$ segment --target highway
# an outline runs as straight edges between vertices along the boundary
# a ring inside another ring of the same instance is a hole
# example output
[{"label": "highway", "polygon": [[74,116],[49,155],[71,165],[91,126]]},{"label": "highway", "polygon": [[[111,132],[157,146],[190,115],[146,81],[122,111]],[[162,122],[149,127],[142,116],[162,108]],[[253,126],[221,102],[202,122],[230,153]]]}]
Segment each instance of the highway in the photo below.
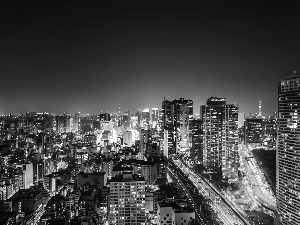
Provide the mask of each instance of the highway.
[{"label": "highway", "polygon": [[[232,204],[208,181],[204,178],[200,177],[197,173],[184,162],[181,160],[173,160],[173,163],[179,168],[186,174],[189,175],[190,179],[199,190],[202,194],[207,196],[210,195],[214,203],[214,207],[219,213],[222,220],[226,225],[232,225],[236,224],[241,225],[243,224],[250,225],[250,224]],[[222,203],[219,203],[219,201],[215,201],[215,197],[220,199]],[[214,195],[213,197],[211,196]]]},{"label": "highway", "polygon": [[263,173],[261,171],[256,162],[253,158],[251,154],[248,153],[248,149],[244,146],[239,146],[240,150],[240,154],[242,158],[245,169],[245,173],[247,178],[247,186],[251,187],[255,196],[255,199],[264,206],[268,209],[272,210],[276,210],[276,202],[275,197],[272,192],[265,178]]},{"label": "highway", "polygon": [[172,177],[173,181],[175,181],[183,191],[187,198],[190,203],[190,204],[195,211],[196,214],[198,219],[199,219],[200,224],[205,225],[206,225],[202,216],[198,208],[197,209],[197,204],[195,202],[193,198],[190,194],[187,187],[186,186],[179,177],[175,175],[173,171],[168,167],[167,166],[170,176]]}]

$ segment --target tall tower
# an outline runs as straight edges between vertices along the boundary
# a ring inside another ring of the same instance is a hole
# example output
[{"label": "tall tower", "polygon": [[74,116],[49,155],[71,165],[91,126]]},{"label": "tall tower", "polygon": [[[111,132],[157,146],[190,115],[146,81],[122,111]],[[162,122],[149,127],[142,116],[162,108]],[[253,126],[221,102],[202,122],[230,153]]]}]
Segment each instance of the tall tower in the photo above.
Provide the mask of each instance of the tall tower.
[{"label": "tall tower", "polygon": [[162,103],[162,128],[164,132],[165,141],[166,143],[166,136],[168,140],[167,142],[168,150],[169,151],[168,155],[177,153],[181,149],[189,148],[192,144],[192,129],[191,122],[193,118],[193,100],[185,100],[183,97],[178,100],[174,99],[173,101],[165,100]]},{"label": "tall tower", "polygon": [[262,115],[262,111],[261,110],[262,108],[261,101],[259,101],[259,111],[258,116],[261,117]]},{"label": "tall tower", "polygon": [[238,151],[238,106],[233,104],[226,104],[226,98],[209,97],[207,101],[206,105],[202,105],[200,109],[201,114],[201,118],[203,122],[203,136],[202,140],[203,152],[203,165],[212,171],[217,172],[222,171],[222,177],[231,179],[233,181],[237,178],[238,172],[238,164],[239,160]]},{"label": "tall tower", "polygon": [[121,127],[122,125],[121,111],[121,107],[119,103],[119,107],[118,110],[119,108],[117,119],[118,117],[118,127]]},{"label": "tall tower", "polygon": [[277,167],[276,174],[277,178],[276,191],[277,215],[275,219],[275,225],[295,225],[300,224],[300,148],[300,75],[293,74],[284,78],[279,84],[278,93],[278,132],[277,139],[278,143],[277,154]]}]

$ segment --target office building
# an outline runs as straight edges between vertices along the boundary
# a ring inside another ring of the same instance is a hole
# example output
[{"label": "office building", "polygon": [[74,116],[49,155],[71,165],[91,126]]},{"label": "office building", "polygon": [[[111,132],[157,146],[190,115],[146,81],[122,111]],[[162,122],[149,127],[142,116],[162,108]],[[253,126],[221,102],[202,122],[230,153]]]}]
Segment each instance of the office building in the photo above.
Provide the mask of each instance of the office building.
[{"label": "office building", "polygon": [[181,150],[191,147],[192,143],[192,131],[191,122],[193,118],[193,100],[185,100],[183,97],[178,100],[174,99],[176,100],[170,101],[165,99],[162,103],[162,126],[164,137],[164,152],[165,156],[173,155],[173,154],[177,153]]},{"label": "office building", "polygon": [[238,106],[234,104],[226,104],[226,98],[209,97],[206,104],[200,107],[201,118],[203,122],[203,138],[202,142],[203,148],[203,165],[213,172],[221,171],[223,178],[227,178],[232,181],[237,179],[238,172],[237,170],[239,161],[238,152]]},{"label": "office building", "polygon": [[123,120],[122,118],[124,128],[126,129],[130,128],[130,121],[131,123],[130,119],[131,115],[129,110],[123,113]]},{"label": "office building", "polygon": [[300,110],[300,75],[293,74],[284,78],[279,84],[278,93],[278,135],[277,139],[278,143],[277,152],[277,180],[276,190],[277,206],[277,215],[275,219],[275,224],[279,225],[296,225],[300,224],[300,160],[300,128],[299,124]]},{"label": "office building", "polygon": [[159,113],[158,108],[152,108],[151,117],[152,128],[154,128],[158,125]]},{"label": "office building", "polygon": [[262,119],[258,119],[248,118],[245,120],[245,124],[244,126],[245,130],[244,135],[245,133],[245,139],[244,143],[245,145],[250,144],[262,144]]},{"label": "office building", "polygon": [[191,121],[192,137],[192,146],[191,150],[190,155],[192,158],[196,158],[198,161],[202,163],[203,161],[203,148],[202,144],[203,134],[203,121],[199,119],[197,119]]}]

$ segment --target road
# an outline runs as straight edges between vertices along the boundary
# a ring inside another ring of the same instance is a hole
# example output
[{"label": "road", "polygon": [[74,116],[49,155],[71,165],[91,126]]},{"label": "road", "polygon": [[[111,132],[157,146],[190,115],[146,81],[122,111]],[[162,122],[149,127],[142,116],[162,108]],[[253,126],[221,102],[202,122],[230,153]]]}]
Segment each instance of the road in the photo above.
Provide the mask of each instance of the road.
[{"label": "road", "polygon": [[275,198],[263,173],[252,156],[251,152],[248,150],[246,146],[242,145],[239,146],[240,150],[240,155],[242,158],[242,162],[244,165],[246,177],[247,186],[249,186],[253,191],[255,199],[260,203],[267,208],[271,210],[276,210],[276,202]]},{"label": "road", "polygon": [[[245,224],[250,225],[250,224],[232,204],[208,181],[205,179],[201,177],[191,168],[184,162],[181,160],[173,160],[174,164],[190,177],[190,179],[203,195],[210,196],[212,199],[214,203],[214,207],[219,213],[222,220],[225,224],[230,225],[238,224],[239,225]],[[220,199],[217,202],[216,199]]]},{"label": "road", "polygon": [[193,198],[190,194],[187,187],[186,186],[178,176],[168,167],[167,166],[170,176],[172,177],[173,181],[175,181],[183,191],[187,198],[190,203],[190,204],[194,210],[199,222],[204,225],[205,225],[204,219],[201,214],[198,208],[197,209],[197,204],[195,202]]}]

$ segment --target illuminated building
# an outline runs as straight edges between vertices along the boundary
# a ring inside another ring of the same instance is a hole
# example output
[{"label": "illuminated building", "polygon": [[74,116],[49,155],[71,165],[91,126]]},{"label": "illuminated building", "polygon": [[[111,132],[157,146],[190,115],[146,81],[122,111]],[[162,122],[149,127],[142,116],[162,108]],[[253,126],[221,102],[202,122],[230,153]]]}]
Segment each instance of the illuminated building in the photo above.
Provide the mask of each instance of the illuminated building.
[{"label": "illuminated building", "polygon": [[277,209],[278,214],[275,219],[275,224],[279,225],[296,225],[300,224],[300,145],[300,123],[299,119],[300,115],[300,75],[293,74],[284,78],[279,84],[278,93],[278,135],[277,139],[278,143],[277,152],[277,183],[276,187]]},{"label": "illuminated building", "polygon": [[99,116],[99,120],[102,121],[110,121],[111,119],[111,117],[109,113],[101,113]]},{"label": "illuminated building", "polygon": [[182,149],[191,147],[192,143],[192,133],[191,122],[193,118],[193,100],[185,100],[183,97],[178,100],[174,99],[176,100],[170,101],[165,99],[162,103],[162,127],[164,134],[164,152],[167,157],[178,152]]},{"label": "illuminated building", "polygon": [[147,129],[150,123],[150,111],[149,109],[145,109],[143,110],[142,111],[142,115],[141,113],[142,119],[141,126],[145,129]]},{"label": "illuminated building", "polygon": [[195,211],[190,208],[187,204],[185,200],[164,199],[162,201],[158,202],[157,217],[158,215],[158,224],[163,225],[173,224],[174,225],[176,224],[187,225],[190,223],[191,219],[195,219]]},{"label": "illuminated building", "polygon": [[16,167],[22,167],[23,173],[22,180],[20,188],[26,188],[26,189],[30,187],[32,184],[33,186],[34,179],[33,181],[34,174],[33,170],[34,172],[33,164],[31,163],[27,163],[19,166]]},{"label": "illuminated building", "polygon": [[98,187],[98,188],[103,186],[106,185],[107,181],[107,173],[105,172],[99,172],[89,173],[79,172],[77,175],[77,189],[81,189],[86,185],[94,186]]},{"label": "illuminated building", "polygon": [[173,109],[172,102],[164,99],[164,100],[162,103],[162,127],[164,135],[163,139],[164,141],[164,145],[163,143],[164,149],[164,155],[167,157],[172,154],[175,154],[175,151],[173,147],[174,142],[173,129]]},{"label": "illuminated building", "polygon": [[259,111],[258,116],[261,117],[262,115],[262,108],[261,101],[259,101]]},{"label": "illuminated building", "polygon": [[150,130],[146,130],[142,129],[141,131],[140,129],[140,134],[139,145],[138,150],[139,148],[139,159],[142,160],[144,159],[144,155],[146,151],[147,144],[151,142],[152,138],[152,131]]},{"label": "illuminated building", "polygon": [[43,181],[44,175],[44,162],[41,160],[37,161],[35,161],[32,163],[33,167],[33,183],[36,184],[40,181]]},{"label": "illuminated building", "polygon": [[139,124],[138,126],[138,117],[136,116],[131,116],[131,121],[130,122],[131,126],[130,124],[131,128],[135,129],[138,128]]},{"label": "illuminated building", "polygon": [[141,127],[142,119],[142,113],[140,109],[137,109],[137,111],[135,115],[137,118],[138,127]]},{"label": "illuminated building", "polygon": [[277,117],[275,116],[270,116],[269,118],[265,119],[264,118],[262,122],[263,138],[263,143],[265,147],[266,145],[269,149],[273,149],[276,147],[277,141]]},{"label": "illuminated building", "polygon": [[130,119],[131,115],[129,110],[125,112],[124,111],[122,122],[123,120],[123,125],[125,129],[131,128],[130,127],[130,121],[131,123]]},{"label": "illuminated building", "polygon": [[203,138],[202,142],[203,146],[203,165],[209,169],[213,171],[217,171],[221,169],[223,178],[236,179],[238,174],[237,170],[239,161],[238,154],[238,106],[233,104],[226,104],[226,98],[211,97],[207,99],[207,104],[201,106],[200,111],[203,122]]},{"label": "illuminated building", "polygon": [[44,178],[44,188],[49,192],[50,196],[54,196],[56,191],[56,181],[55,177],[51,174],[47,175]]},{"label": "illuminated building", "polygon": [[[124,160],[114,167],[114,171],[122,171],[124,168],[131,167],[135,174],[140,175],[144,178],[145,182],[146,185],[150,185],[154,184],[158,177],[159,173],[163,172],[158,170],[159,165],[160,163],[162,164],[163,162],[158,160],[154,161],[147,161],[134,159],[130,159],[128,160]],[[159,168],[161,171],[162,169],[163,168]]]},{"label": "illuminated building", "polygon": [[[57,115],[56,118],[56,132],[61,133],[59,134],[63,133],[70,132],[71,128],[71,126],[70,119],[71,119],[70,115],[69,115],[65,113],[61,115]],[[73,123],[72,121],[72,125],[73,127]]]},{"label": "illuminated building", "polygon": [[244,124],[245,132],[245,139],[244,144],[252,144],[256,143],[257,144],[261,144],[262,142],[262,119],[257,119],[247,118],[245,121],[245,126]]},{"label": "illuminated building", "polygon": [[81,125],[80,120],[81,122],[81,113],[79,112],[80,113],[75,113],[73,121],[73,129],[75,133],[80,131]]},{"label": "illuminated building", "polygon": [[146,218],[145,211],[145,180],[137,175],[126,172],[124,173],[112,178],[109,182],[110,189],[109,200],[109,212],[108,214],[109,224],[121,225],[130,224],[136,224],[145,225]]},{"label": "illuminated building", "polygon": [[152,128],[155,128],[158,122],[159,117],[159,113],[158,108],[152,108],[151,116]]},{"label": "illuminated building", "polygon": [[203,162],[203,149],[202,145],[203,133],[203,121],[198,119],[197,120],[193,120],[191,121],[192,137],[192,144],[191,155],[192,157],[196,156],[197,157],[199,162]]},{"label": "illuminated building", "polygon": [[131,147],[133,143],[132,132],[130,131],[126,131],[122,133],[123,137],[123,144],[125,144],[129,147]]},{"label": "illuminated building", "polygon": [[39,221],[45,210],[45,207],[49,199],[49,197],[47,191],[35,186],[28,189],[21,189],[10,198],[6,201],[10,206],[10,210],[19,213],[23,212],[24,213],[25,213],[26,220],[25,224],[38,224]]}]

